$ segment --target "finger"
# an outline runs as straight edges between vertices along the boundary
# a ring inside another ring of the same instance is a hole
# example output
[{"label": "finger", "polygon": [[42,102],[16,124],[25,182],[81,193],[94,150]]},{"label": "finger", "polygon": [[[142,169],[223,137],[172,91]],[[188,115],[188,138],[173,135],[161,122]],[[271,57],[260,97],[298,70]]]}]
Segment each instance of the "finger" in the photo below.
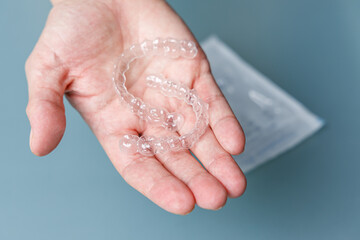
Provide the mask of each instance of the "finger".
[{"label": "finger", "polygon": [[[194,198],[189,188],[181,181],[164,168],[164,167],[158,160],[153,157],[148,157],[138,154],[129,154],[119,151],[119,144],[120,135],[118,136],[107,137],[107,139],[102,142],[104,148],[115,167],[125,180],[129,184],[156,204],[169,212],[182,215],[191,212],[195,204]],[[123,134],[137,134],[134,132],[127,132]]]},{"label": "finger", "polygon": [[236,118],[220,89],[219,88],[210,73],[209,73],[195,81],[194,87],[198,92],[199,96],[206,102],[209,104],[209,123],[216,137],[223,148],[228,152],[235,155],[239,154],[244,151],[245,141],[245,136],[242,129],[240,124]]},{"label": "finger", "polygon": [[[156,204],[168,211],[177,214],[186,214],[192,211],[196,202],[190,190],[184,183],[167,171],[159,161],[153,157],[148,157],[138,154],[130,154],[120,151],[119,144],[120,139],[124,134],[138,135],[138,131],[143,131],[143,124],[137,117],[128,110],[123,102],[118,101],[115,95],[115,101],[109,101],[105,108],[104,108],[95,115],[88,116],[83,114],[84,119],[90,126],[100,142],[116,169],[121,174],[125,181]],[[72,96],[69,101],[73,102],[76,96]]]},{"label": "finger", "polygon": [[[110,84],[111,88],[102,95],[97,96],[99,100],[94,101],[89,99],[84,100],[84,97],[78,94],[68,94],[67,97],[71,104],[76,107],[80,114],[88,124],[96,136],[115,167],[122,176],[126,182],[159,206],[168,211],[177,214],[186,214],[192,211],[195,205],[195,201],[191,191],[184,183],[167,171],[161,163],[153,157],[146,157],[139,154],[134,154],[130,155],[120,151],[119,144],[120,138],[126,134],[136,135],[140,132],[143,132],[143,122],[139,120],[137,116],[130,111],[127,105],[124,101],[120,101],[118,96]],[[106,104],[103,103],[103,99],[106,99]],[[106,76],[107,73],[105,73],[100,76]]]},{"label": "finger", "polygon": [[28,82],[29,99],[26,111],[31,125],[30,142],[31,151],[36,155],[41,156],[48,154],[58,145],[64,133],[66,124],[65,115],[65,111],[63,101],[63,96],[65,88],[64,80],[66,77],[66,71],[54,54],[51,58],[51,53],[48,54],[46,58],[40,57],[35,50],[26,62],[26,74]]},{"label": "finger", "polygon": [[[227,197],[227,193],[225,189],[219,181],[205,170],[197,160],[192,156],[188,150],[184,150],[180,151],[171,151],[161,154],[157,154],[156,157],[171,173],[185,183],[191,190],[195,198],[197,205],[202,208],[215,210],[220,208],[226,203]],[[159,128],[151,128],[144,132],[145,135],[159,136],[163,135],[170,136],[180,136],[175,133],[170,134],[162,128],[158,127]]]},{"label": "finger", "polygon": [[219,143],[210,128],[208,128],[204,134],[197,143],[193,146],[192,151],[198,158],[209,172],[221,182],[228,192],[228,196],[233,198],[241,196],[244,192],[246,187],[246,178],[237,164],[230,154],[226,151],[223,148]]},{"label": "finger", "polygon": [[[229,197],[237,197],[243,194],[245,190],[246,186],[246,180],[244,175],[233,158],[219,143],[211,129],[207,127],[205,132],[200,138],[194,145],[191,150],[201,162],[208,171],[215,177],[219,180],[226,189],[228,193]],[[195,116],[188,113],[189,108],[183,111],[186,111],[186,118],[183,126],[180,130],[180,133],[183,134],[191,132],[194,127],[195,123]]]}]

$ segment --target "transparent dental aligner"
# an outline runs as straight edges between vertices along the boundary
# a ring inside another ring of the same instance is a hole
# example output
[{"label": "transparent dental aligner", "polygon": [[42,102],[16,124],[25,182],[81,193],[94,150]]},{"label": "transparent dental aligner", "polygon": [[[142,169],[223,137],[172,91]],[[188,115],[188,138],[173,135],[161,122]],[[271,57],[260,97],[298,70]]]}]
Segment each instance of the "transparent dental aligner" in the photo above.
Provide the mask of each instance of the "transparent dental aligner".
[{"label": "transparent dental aligner", "polygon": [[[150,56],[163,56],[171,58],[176,58],[181,57],[191,59],[195,57],[198,51],[194,42],[185,40],[169,39],[161,39],[159,38],[152,41],[146,40],[142,43],[133,45],[122,53],[115,68],[113,80],[116,89],[121,98],[139,118],[149,122],[159,124],[164,128],[170,131],[177,131],[183,123],[184,119],[180,113],[170,113],[165,109],[155,107],[145,103],[142,99],[134,97],[127,89],[125,85],[126,79],[125,73],[129,68],[130,63],[139,58]],[[194,128],[188,133],[181,136],[161,137],[150,136],[124,135],[120,140],[120,150],[133,153],[138,152],[141,154],[150,156],[155,154],[162,153],[169,151],[177,151],[191,148],[204,132],[208,124],[208,105],[200,99],[195,90],[191,89],[180,83],[166,79],[160,75],[150,75],[146,77],[147,86],[158,90],[164,95],[170,97],[175,97],[191,105],[196,117],[196,122]]]}]

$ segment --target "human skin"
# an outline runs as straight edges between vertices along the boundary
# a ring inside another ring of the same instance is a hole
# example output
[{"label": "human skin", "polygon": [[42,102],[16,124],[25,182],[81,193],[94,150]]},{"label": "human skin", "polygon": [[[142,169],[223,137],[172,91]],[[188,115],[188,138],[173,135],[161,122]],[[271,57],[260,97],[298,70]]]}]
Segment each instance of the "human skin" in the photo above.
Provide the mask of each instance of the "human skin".
[{"label": "human skin", "polygon": [[[176,112],[181,112],[187,121],[178,133],[168,133],[164,129],[149,127],[137,118],[119,98],[111,81],[114,63],[117,56],[132,44],[157,37],[196,40],[180,17],[162,0],[53,0],[53,6],[42,34],[26,63],[26,72],[29,90],[29,98],[27,112],[31,127],[30,140],[30,148],[35,155],[42,156],[51,152],[59,143],[65,130],[66,123],[63,99],[64,95],[90,127],[117,170],[128,183],[155,203],[167,211],[177,214],[187,214],[197,205],[202,208],[215,210],[224,206],[228,197],[240,197],[246,188],[246,178],[230,154],[239,154],[244,150],[245,139],[242,129],[223,95],[214,81],[206,56],[201,49],[195,59],[183,59],[173,60],[158,58],[136,62],[127,75],[127,87],[129,91],[146,102]],[[145,76],[155,72],[185,84],[190,88],[194,88],[202,99],[209,104],[209,126],[204,134],[191,150],[201,162],[205,168],[188,151],[170,152],[151,157],[138,154],[128,154],[119,150],[119,138],[125,134],[153,135],[164,134],[183,134],[193,128],[195,118],[190,108],[174,99],[163,96],[146,87]]]}]

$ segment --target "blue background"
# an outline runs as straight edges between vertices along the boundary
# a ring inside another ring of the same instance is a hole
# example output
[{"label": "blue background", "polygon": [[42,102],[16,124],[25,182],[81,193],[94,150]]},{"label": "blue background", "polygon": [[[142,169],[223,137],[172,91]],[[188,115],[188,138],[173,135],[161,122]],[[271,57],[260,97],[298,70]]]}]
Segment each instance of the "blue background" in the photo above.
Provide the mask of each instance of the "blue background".
[{"label": "blue background", "polygon": [[327,121],[327,126],[314,136],[292,150],[248,174],[248,189],[242,198],[229,200],[227,205],[221,211],[213,212],[197,208],[188,216],[176,216],[162,210],[126,184],[115,170],[95,138],[78,114],[67,104],[67,130],[59,147],[47,157],[39,158],[32,155],[28,147],[29,126],[25,113],[27,101],[27,86],[24,71],[24,62],[31,51],[42,29],[51,5],[44,0],[1,0],[0,5],[0,57],[1,81],[0,106],[0,240],[24,239],[196,239],[360,239],[360,126],[360,2],[355,0],[299,0],[295,1],[273,0],[220,0],[195,1],[171,0],[171,4],[185,20],[200,41],[215,33],[245,59],[316,113]]}]

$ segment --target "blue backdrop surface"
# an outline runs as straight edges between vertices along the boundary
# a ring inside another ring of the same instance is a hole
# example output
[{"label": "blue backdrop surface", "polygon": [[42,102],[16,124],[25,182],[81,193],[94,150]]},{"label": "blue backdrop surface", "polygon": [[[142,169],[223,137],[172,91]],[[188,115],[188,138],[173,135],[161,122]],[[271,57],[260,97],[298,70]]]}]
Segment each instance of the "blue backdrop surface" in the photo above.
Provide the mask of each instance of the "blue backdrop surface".
[{"label": "blue backdrop surface", "polygon": [[224,0],[190,1],[174,0],[168,1],[188,24],[198,39],[202,40],[211,34],[216,34],[246,60],[303,103],[311,110],[328,121],[326,127],[296,148],[248,174],[248,189],[242,198],[229,200],[227,205],[221,211],[213,212],[197,208],[188,216],[178,216],[165,212],[127,185],[117,173],[94,136],[75,110],[66,104],[68,126],[64,137],[58,148],[47,157],[39,158],[32,155],[28,147],[29,126],[25,112],[27,101],[27,86],[24,71],[24,62],[31,51],[43,27],[51,5],[43,0],[4,1],[0,2],[0,66],[1,72],[0,117],[0,239],[12,240],[19,239],[37,240],[44,239],[180,239],[356,239],[360,239],[360,173],[360,125],[360,2],[355,0],[300,1],[264,0]]}]

